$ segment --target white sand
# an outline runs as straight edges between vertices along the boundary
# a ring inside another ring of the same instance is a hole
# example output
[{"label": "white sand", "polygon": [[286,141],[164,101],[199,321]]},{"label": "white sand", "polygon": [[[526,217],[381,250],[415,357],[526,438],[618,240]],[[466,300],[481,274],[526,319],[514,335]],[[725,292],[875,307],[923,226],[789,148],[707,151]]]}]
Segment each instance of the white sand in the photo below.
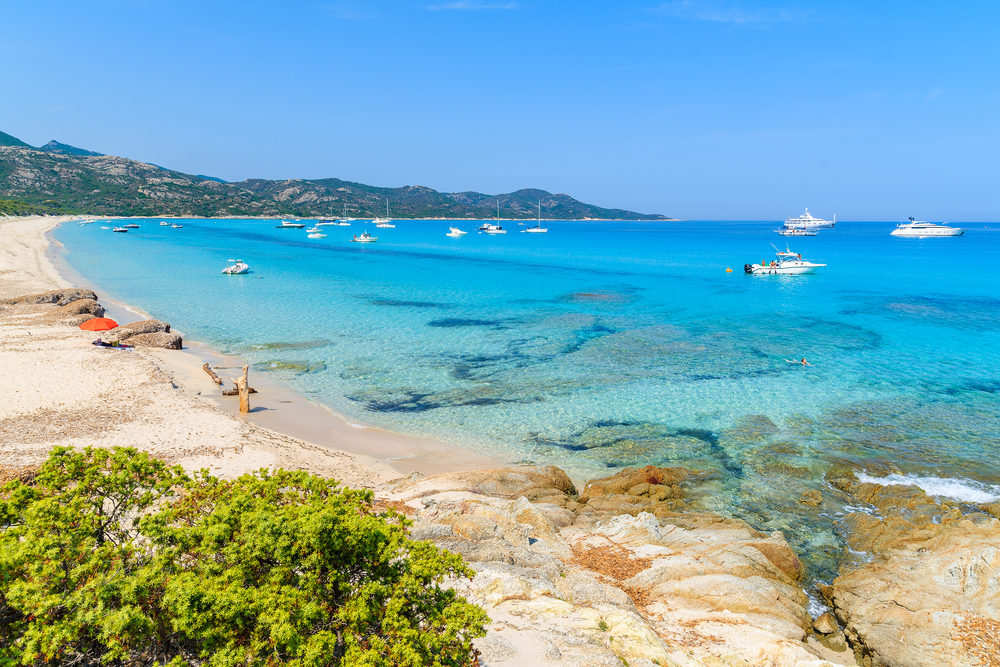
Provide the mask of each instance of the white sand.
[{"label": "white sand", "polygon": [[[252,383],[261,393],[251,396],[254,413],[239,416],[233,399],[223,399],[218,388],[201,369],[202,358],[186,351],[152,349],[122,350],[93,347],[94,333],[50,322],[53,306],[0,306],[0,465],[8,468],[38,464],[52,446],[130,446],[145,450],[190,470],[205,468],[226,478],[261,468],[303,469],[342,480],[346,485],[369,488],[415,469],[426,473],[495,465],[491,460],[433,441],[400,436],[375,429],[353,427],[323,409],[277,386]],[[35,218],[0,221],[0,300],[72,286],[59,274],[45,254],[49,244],[46,233],[69,218]],[[292,436],[305,436],[310,442]]]}]

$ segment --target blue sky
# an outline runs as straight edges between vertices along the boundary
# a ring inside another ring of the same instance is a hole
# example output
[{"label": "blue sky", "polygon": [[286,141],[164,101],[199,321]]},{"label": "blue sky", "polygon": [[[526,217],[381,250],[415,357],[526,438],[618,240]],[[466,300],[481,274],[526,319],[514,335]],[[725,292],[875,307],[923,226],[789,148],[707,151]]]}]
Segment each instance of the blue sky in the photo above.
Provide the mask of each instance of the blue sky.
[{"label": "blue sky", "polygon": [[807,208],[815,215],[860,220],[906,219],[993,221],[1000,219],[1000,2],[877,2],[780,3],[731,1],[565,2],[494,0],[221,2],[209,0],[35,0],[0,4],[0,74],[7,92],[0,108],[0,129],[36,146],[51,140],[225,179],[335,177],[384,186],[423,185],[444,191],[504,192],[536,186],[596,204],[695,219],[781,219]]}]

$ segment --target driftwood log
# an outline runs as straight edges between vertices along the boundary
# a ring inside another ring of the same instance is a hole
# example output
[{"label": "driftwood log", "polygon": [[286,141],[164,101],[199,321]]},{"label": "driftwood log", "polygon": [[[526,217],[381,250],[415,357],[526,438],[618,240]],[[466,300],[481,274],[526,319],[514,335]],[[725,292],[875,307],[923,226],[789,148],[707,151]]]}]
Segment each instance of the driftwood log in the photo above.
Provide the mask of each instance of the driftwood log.
[{"label": "driftwood log", "polygon": [[211,378],[215,383],[221,386],[223,384],[223,380],[211,369],[208,363],[204,363],[203,369]]},{"label": "driftwood log", "polygon": [[242,376],[236,379],[236,383],[239,393],[239,408],[241,413],[246,413],[250,412],[249,394],[248,375],[249,365],[242,367]]}]

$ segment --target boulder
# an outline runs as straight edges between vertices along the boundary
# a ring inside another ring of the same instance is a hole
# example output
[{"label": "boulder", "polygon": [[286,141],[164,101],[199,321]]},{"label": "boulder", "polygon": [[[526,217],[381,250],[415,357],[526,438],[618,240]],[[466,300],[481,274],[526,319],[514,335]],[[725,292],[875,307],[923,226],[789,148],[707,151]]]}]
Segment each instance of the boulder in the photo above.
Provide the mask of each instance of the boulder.
[{"label": "boulder", "polygon": [[91,300],[96,302],[98,297],[92,290],[72,288],[56,290],[13,298],[0,301],[0,303],[11,305],[54,304],[58,306],[64,306],[78,300]]},{"label": "boulder", "polygon": [[172,350],[181,350],[183,345],[182,337],[179,333],[173,332],[168,333],[164,332],[157,332],[153,333],[144,333],[128,336],[125,342],[130,345],[161,348]]},{"label": "boulder", "polygon": [[462,491],[500,498],[513,499],[524,496],[530,501],[538,500],[564,506],[569,498],[577,495],[575,487],[565,472],[555,466],[520,466],[497,469],[448,473],[427,477],[417,477],[412,475],[389,484],[384,488],[396,497],[410,497],[445,491]]},{"label": "boulder", "polygon": [[104,317],[105,309],[94,299],[85,298],[73,301],[57,308],[49,317],[60,320],[83,314],[87,314],[93,317]]},{"label": "boulder", "polygon": [[170,324],[157,320],[145,320],[137,322],[123,325],[102,333],[102,339],[109,342],[121,342],[139,334],[160,333],[170,333]]},{"label": "boulder", "polygon": [[627,468],[612,476],[588,482],[584,487],[583,498],[591,498],[609,494],[621,494],[637,496],[658,497],[660,493],[671,494],[665,497],[683,497],[683,492],[676,487],[690,476],[689,471],[683,468],[662,468],[650,465],[643,468]]}]

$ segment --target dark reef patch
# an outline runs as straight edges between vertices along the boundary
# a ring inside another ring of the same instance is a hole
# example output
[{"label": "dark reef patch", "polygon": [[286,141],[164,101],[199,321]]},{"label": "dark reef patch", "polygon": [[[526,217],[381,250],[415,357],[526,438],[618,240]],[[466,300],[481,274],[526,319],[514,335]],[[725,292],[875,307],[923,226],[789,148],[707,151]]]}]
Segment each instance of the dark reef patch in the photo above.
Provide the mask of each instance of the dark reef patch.
[{"label": "dark reef patch", "polygon": [[505,319],[454,318],[443,318],[428,322],[428,326],[444,328],[456,328],[475,327],[490,328],[498,330],[503,330],[511,328],[515,320]]},{"label": "dark reef patch", "polygon": [[370,305],[392,307],[418,308],[425,309],[453,309],[454,305],[428,301],[416,301],[395,299],[379,298],[368,298]]}]

